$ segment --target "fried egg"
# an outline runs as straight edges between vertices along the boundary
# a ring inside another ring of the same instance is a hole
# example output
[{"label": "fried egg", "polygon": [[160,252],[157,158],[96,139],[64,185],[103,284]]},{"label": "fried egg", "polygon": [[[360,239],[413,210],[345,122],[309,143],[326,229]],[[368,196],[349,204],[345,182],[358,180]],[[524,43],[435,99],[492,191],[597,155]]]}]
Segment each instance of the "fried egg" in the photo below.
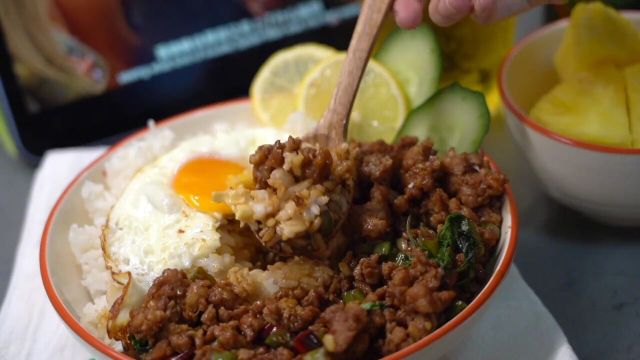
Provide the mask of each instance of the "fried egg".
[{"label": "fried egg", "polygon": [[215,252],[221,245],[218,227],[224,214],[230,211],[226,204],[213,202],[212,193],[226,190],[228,178],[241,174],[249,168],[248,159],[258,145],[272,142],[285,135],[274,129],[254,127],[217,127],[213,135],[199,135],[181,142],[172,150],[161,156],[135,174],[111,210],[103,235],[103,249],[108,266],[115,273],[130,272],[133,280],[145,289],[167,268],[188,269],[197,261]]}]

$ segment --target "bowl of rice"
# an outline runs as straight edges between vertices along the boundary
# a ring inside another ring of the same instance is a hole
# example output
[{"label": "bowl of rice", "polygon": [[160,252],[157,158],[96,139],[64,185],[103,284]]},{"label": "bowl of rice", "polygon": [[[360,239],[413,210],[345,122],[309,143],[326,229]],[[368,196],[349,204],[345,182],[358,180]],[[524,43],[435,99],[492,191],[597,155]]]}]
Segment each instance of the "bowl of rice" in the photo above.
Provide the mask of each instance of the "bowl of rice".
[{"label": "bowl of rice", "polygon": [[[259,165],[263,171],[276,152],[296,161],[296,154],[318,159],[317,152],[282,141],[265,150],[268,156],[260,159],[258,146],[309,129],[303,118],[284,129],[267,129],[255,122],[248,100],[241,99],[208,106],[153,124],[120,141],[80,172],[60,196],[48,218],[41,240],[40,267],[45,290],[54,308],[77,339],[100,358],[209,358],[240,359],[270,356],[310,359],[322,350],[324,358],[339,358],[351,352],[360,357],[404,358],[412,354],[437,358],[471,335],[485,308],[510,268],[515,250],[518,224],[514,197],[508,184],[494,164],[483,154],[435,157],[428,144],[407,140],[403,155],[420,146],[425,152],[430,172],[437,167],[448,183],[423,194],[430,215],[424,224],[410,215],[401,217],[402,227],[389,224],[380,231],[383,218],[373,216],[369,205],[391,192],[359,180],[355,181],[355,206],[345,224],[344,238],[359,236],[375,239],[369,244],[349,251],[347,257],[330,262],[296,256],[283,258],[267,253],[246,226],[258,217],[284,240],[298,236],[290,226],[284,233],[276,229],[284,213],[300,201],[295,193],[288,202],[276,202],[277,211],[269,218],[267,208],[253,204],[246,222],[228,220],[248,216],[240,196],[258,198],[269,190],[276,173],[280,180],[272,193],[318,189],[298,179],[307,173],[285,167],[264,178],[264,189],[251,181],[251,165],[254,179]],[[454,256],[449,274],[439,268],[433,248],[436,233],[459,219],[463,229],[486,241],[480,252]],[[357,148],[363,163],[381,164],[381,155],[403,147],[374,143]],[[303,203],[312,216],[308,226],[321,233],[325,227],[322,208],[329,201],[320,196]],[[384,292],[394,287],[403,275],[416,278],[401,291],[406,300],[398,300]],[[208,181],[203,185],[193,178],[202,173],[224,175],[224,182]],[[339,329],[338,318],[360,323],[358,332]],[[402,209],[402,201],[413,201],[407,195],[385,211],[388,215]],[[238,335],[232,342],[222,331],[235,326]],[[423,252],[411,246],[424,235]],[[290,249],[292,242],[281,242],[277,249]],[[269,306],[280,307],[274,321]],[[391,234],[402,233],[406,227],[406,234],[390,241]],[[252,318],[243,316],[254,313],[257,305],[260,314]],[[460,200],[447,192],[461,191]],[[430,285],[421,287],[416,284],[431,279]],[[203,288],[211,295],[196,297]],[[290,308],[295,321],[284,316]],[[179,316],[166,309],[179,308]],[[366,195],[357,190],[368,185]],[[411,168],[420,168],[421,164],[410,163]],[[471,197],[470,186],[478,189]],[[363,342],[368,349],[356,349]],[[491,194],[493,185],[501,190]],[[336,180],[328,177],[322,184]]]}]

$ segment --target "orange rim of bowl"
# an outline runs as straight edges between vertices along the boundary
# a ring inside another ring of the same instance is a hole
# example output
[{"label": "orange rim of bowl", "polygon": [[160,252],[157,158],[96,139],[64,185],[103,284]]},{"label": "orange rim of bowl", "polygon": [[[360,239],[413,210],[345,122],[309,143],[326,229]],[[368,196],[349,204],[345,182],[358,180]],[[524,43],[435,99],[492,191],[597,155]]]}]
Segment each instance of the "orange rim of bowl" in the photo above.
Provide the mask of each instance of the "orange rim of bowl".
[{"label": "orange rim of bowl", "polygon": [[[92,334],[72,315],[58,295],[54,287],[48,270],[47,251],[49,236],[53,221],[58,213],[60,207],[70,192],[87,173],[108,156],[121,147],[141,137],[148,132],[149,128],[143,128],[124,138],[112,146],[78,173],[65,189],[57,200],[50,213],[46,222],[41,239],[39,258],[41,276],[48,298],[59,315],[77,336],[97,350],[113,359],[130,360],[129,356],[119,352],[101,341]],[[384,358],[388,360],[404,358],[422,349],[441,338],[456,328],[475,313],[492,295],[505,277],[513,260],[516,246],[519,222],[515,200],[511,186],[506,184],[506,193],[511,221],[510,237],[507,241],[504,257],[496,266],[495,271],[481,291],[467,307],[459,314],[429,335],[407,347]],[[159,121],[156,126],[162,127],[200,113],[205,113],[215,109],[249,102],[248,98],[240,98],[212,104]],[[493,168],[498,169],[497,165],[489,158]]]},{"label": "orange rim of bowl", "polygon": [[[518,53],[532,41],[538,37],[558,27],[562,27],[567,25],[570,19],[565,18],[553,22],[534,31],[526,36],[511,49],[501,64],[498,73],[498,86],[501,97],[505,105],[515,116],[518,120],[528,127],[549,138],[567,145],[592,151],[610,153],[631,155],[636,154],[640,154],[640,148],[626,148],[589,143],[564,136],[546,128],[528,116],[516,103],[511,97],[506,89],[505,76],[506,69],[509,67],[514,56]],[[620,12],[624,15],[640,15],[640,11],[636,10],[626,10]]]}]

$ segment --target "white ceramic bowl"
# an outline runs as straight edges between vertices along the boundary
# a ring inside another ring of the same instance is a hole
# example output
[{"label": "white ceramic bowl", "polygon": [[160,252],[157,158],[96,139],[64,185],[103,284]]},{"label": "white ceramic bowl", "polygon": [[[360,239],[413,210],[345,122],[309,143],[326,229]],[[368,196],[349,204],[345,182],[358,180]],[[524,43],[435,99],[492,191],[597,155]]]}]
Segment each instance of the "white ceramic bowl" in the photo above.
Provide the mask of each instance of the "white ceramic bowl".
[{"label": "white ceramic bowl", "polygon": [[[548,25],[531,34],[517,44],[507,56],[499,73],[499,87],[505,106],[508,127],[544,185],[549,195],[558,201],[587,215],[598,221],[614,225],[640,226],[640,149],[618,148],[586,143],[565,137],[543,127],[529,117],[528,112],[538,99],[559,81],[553,65],[553,58],[568,24],[568,18]],[[640,29],[640,11],[624,11],[624,15]]]},{"label": "white ceramic bowl", "polygon": [[[76,263],[67,239],[70,226],[74,223],[87,224],[89,220],[84,208],[80,193],[82,183],[86,180],[101,181],[105,161],[115,153],[122,146],[147,132],[143,130],[128,137],[110,149],[81,172],[68,186],[56,203],[49,216],[42,237],[40,252],[40,269],[46,292],[55,309],[78,339],[93,350],[98,358],[128,359],[128,357],[112,349],[91,334],[80,322],[81,308],[90,300],[89,295],[80,282],[81,276],[79,267]],[[503,222],[501,239],[497,250],[498,256],[493,274],[485,287],[471,304],[456,317],[428,336],[416,343],[388,357],[393,360],[414,356],[436,358],[460,342],[472,332],[473,324],[478,321],[496,289],[502,281],[511,265],[516,245],[517,217],[514,199],[510,188],[507,188],[506,200],[503,209]],[[178,139],[209,130],[213,121],[233,121],[242,120],[253,121],[250,108],[247,100],[236,100],[210,106],[171,118],[158,124],[159,127],[168,127],[176,134]]]}]

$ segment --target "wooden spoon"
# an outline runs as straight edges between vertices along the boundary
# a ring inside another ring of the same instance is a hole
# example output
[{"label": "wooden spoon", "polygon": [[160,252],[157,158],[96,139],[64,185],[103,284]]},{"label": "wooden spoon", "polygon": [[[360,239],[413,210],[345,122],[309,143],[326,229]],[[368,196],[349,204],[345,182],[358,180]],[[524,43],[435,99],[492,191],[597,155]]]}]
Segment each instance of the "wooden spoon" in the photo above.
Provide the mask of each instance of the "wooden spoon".
[{"label": "wooden spoon", "polygon": [[376,38],[384,19],[394,0],[365,0],[362,6],[341,72],[332,100],[327,111],[312,133],[306,135],[305,141],[313,142],[321,146],[334,147],[344,142],[346,138],[349,120],[353,104]]},{"label": "wooden spoon", "polygon": [[[391,5],[394,0],[365,0],[362,6],[341,73],[329,107],[322,119],[313,131],[304,137],[304,141],[316,144],[321,147],[334,148],[344,143],[351,111],[353,103],[372,50],[376,36]],[[283,256],[302,255],[322,259],[339,259],[346,248],[347,238],[341,234],[340,229],[347,216],[352,201],[354,190],[353,179],[349,179],[344,187],[339,187],[335,189],[337,193],[327,205],[330,221],[322,219],[331,225],[330,233],[323,236],[322,245],[305,236],[286,243],[278,242],[270,245],[271,249]],[[262,238],[264,228],[252,229],[263,244],[268,244],[271,240]]]}]

